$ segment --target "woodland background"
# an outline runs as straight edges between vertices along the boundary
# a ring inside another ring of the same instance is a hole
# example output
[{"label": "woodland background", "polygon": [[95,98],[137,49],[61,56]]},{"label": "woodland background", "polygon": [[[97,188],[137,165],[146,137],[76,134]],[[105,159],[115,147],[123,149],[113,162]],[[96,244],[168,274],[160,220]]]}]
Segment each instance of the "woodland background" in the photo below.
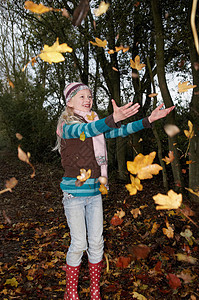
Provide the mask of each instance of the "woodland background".
[{"label": "woodland background", "polygon": [[[9,292],[4,280],[2,284],[5,299],[15,297],[26,299],[49,299],[49,292],[52,298],[62,298],[64,289],[57,292],[48,283],[53,281],[55,275],[50,268],[58,262],[60,266],[64,259],[64,254],[57,253],[51,265],[44,264],[45,254],[67,249],[69,241],[61,242],[65,229],[65,221],[61,205],[61,193],[58,186],[62,175],[59,155],[52,151],[56,140],[56,126],[58,118],[65,105],[63,91],[66,84],[75,81],[81,81],[90,86],[93,91],[94,110],[102,117],[112,114],[111,98],[115,99],[118,105],[122,105],[130,101],[139,102],[141,108],[139,114],[126,121],[138,120],[149,114],[157,105],[157,99],[168,107],[176,105],[175,110],[164,119],[155,123],[152,130],[147,129],[127,137],[107,141],[108,150],[110,187],[109,203],[105,201],[105,220],[106,249],[109,254],[109,260],[114,266],[117,257],[130,257],[128,263],[132,262],[132,250],[128,250],[129,236],[132,243],[138,242],[147,244],[154,251],[150,258],[150,264],[141,266],[140,259],[128,269],[121,274],[117,269],[103,277],[103,295],[105,299],[132,299],[132,289],[146,295],[150,286],[149,299],[167,298],[180,299],[194,299],[198,296],[197,279],[188,279],[182,288],[177,280],[172,288],[172,284],[168,284],[168,274],[183,272],[178,268],[173,250],[176,246],[175,253],[180,249],[189,255],[197,252],[197,244],[184,243],[179,236],[182,230],[181,215],[169,215],[176,228],[176,240],[172,241],[161,234],[154,239],[154,233],[150,235],[150,226],[161,219],[167,220],[166,213],[158,214],[155,210],[151,217],[149,208],[136,225],[130,224],[130,213],[124,226],[114,228],[108,223],[118,206],[128,210],[147,202],[148,196],[160,192],[165,193],[170,189],[183,193],[184,201],[197,210],[199,196],[187,192],[185,188],[190,188],[198,194],[199,184],[199,57],[195,47],[190,22],[192,0],[170,1],[150,0],[152,1],[122,0],[108,1],[110,6],[107,12],[97,18],[93,13],[93,9],[98,7],[101,1],[89,1],[90,7],[87,16],[79,26],[74,26],[71,21],[75,8],[79,5],[79,1],[42,1],[44,5],[56,8],[64,8],[69,12],[70,18],[63,16],[61,12],[52,11],[41,15],[32,13],[24,8],[24,1],[7,0],[0,3],[1,34],[0,63],[0,142],[1,164],[1,186],[3,190],[4,181],[13,175],[21,179],[21,183],[16,187],[16,194],[5,193],[2,197],[1,209],[4,210],[4,220],[2,241],[5,248],[1,252],[2,261],[8,265],[1,270],[7,279],[15,276],[15,272],[22,272],[18,281],[23,279],[22,265],[27,263],[26,258],[19,258],[20,245],[12,248],[18,237],[26,252],[36,253],[36,249],[46,249],[44,254],[41,250],[35,260],[40,259],[40,266],[36,262],[31,275],[34,281],[29,278],[22,290]],[[163,167],[163,171],[154,179],[145,183],[143,191],[135,197],[130,197],[125,189],[124,183],[129,182],[129,175],[126,169],[126,160],[132,160],[139,153],[148,154],[153,151],[157,152],[156,162]],[[29,64],[23,72],[22,69],[32,57],[38,55],[45,44],[51,46],[58,38],[60,43],[66,43],[74,50],[70,53],[66,53],[64,62],[49,64],[38,58],[33,65]],[[29,179],[29,169],[17,160],[17,147],[19,143],[25,152],[31,152],[31,161],[37,170],[35,179]],[[178,93],[177,87],[178,79],[198,86],[190,92]],[[181,132],[172,138],[164,132],[164,124],[176,124]],[[140,72],[130,67],[130,59],[134,60],[137,54],[146,66]],[[194,135],[190,140],[185,136],[184,129],[188,129],[188,119],[193,123]],[[91,44],[97,37],[108,42],[106,49]],[[9,211],[15,221],[21,219],[16,228],[6,218],[5,209]],[[183,218],[184,226],[197,234],[197,226]],[[119,51],[108,55],[108,49],[114,49],[122,45],[130,49],[126,52]],[[172,150],[175,158],[169,165],[161,159],[169,154]],[[194,263],[189,272],[195,278],[199,274],[198,265]],[[44,269],[50,279],[43,292],[43,273]],[[149,268],[155,270],[157,278],[146,275]],[[31,248],[35,232],[37,237],[38,248]],[[164,262],[159,263],[162,246],[169,247],[164,249]],[[57,267],[57,289],[59,276],[64,276]],[[20,133],[24,138],[20,141],[16,138],[16,133]],[[9,277],[11,265],[15,265],[13,275]],[[150,98],[149,94],[158,92],[158,97]],[[47,242],[56,236],[56,240],[53,245]],[[87,297],[88,291],[83,287],[82,293]],[[198,29],[198,7],[195,22]],[[119,239],[122,247],[115,249]],[[158,285],[157,293],[152,285]],[[124,285],[129,287],[124,292]],[[120,292],[114,293],[115,287]],[[133,268],[138,274],[134,276]],[[56,219],[52,214],[56,211]],[[123,282],[121,287],[120,274]]]}]

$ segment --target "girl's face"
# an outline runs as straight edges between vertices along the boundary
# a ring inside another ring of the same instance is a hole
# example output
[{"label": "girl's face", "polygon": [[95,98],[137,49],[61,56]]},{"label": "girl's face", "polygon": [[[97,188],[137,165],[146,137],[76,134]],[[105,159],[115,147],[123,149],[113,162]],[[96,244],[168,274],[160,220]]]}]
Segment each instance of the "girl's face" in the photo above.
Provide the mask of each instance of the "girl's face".
[{"label": "girl's face", "polygon": [[92,97],[91,93],[89,89],[86,89],[79,91],[75,96],[71,98],[69,102],[68,101],[67,106],[71,107],[71,108],[85,112],[90,112],[90,111],[92,107],[93,101],[92,102]]}]

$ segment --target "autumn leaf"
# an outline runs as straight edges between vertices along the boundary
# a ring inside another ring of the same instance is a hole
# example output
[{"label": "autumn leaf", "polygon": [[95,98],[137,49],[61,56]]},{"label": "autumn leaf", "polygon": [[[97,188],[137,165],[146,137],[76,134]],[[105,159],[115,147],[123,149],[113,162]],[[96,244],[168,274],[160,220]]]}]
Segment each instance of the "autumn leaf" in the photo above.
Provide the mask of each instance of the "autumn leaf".
[{"label": "autumn leaf", "polygon": [[178,261],[184,261],[192,264],[196,264],[197,262],[197,258],[192,257],[192,256],[180,253],[177,253],[176,256]]},{"label": "autumn leaf", "polygon": [[133,209],[129,212],[134,216],[132,217],[137,218],[139,214],[140,216],[141,214],[141,212],[139,208],[134,208],[136,209]]},{"label": "autumn leaf", "polygon": [[86,139],[85,135],[84,130],[80,135],[80,139],[81,141],[85,141],[85,137]]},{"label": "autumn leaf", "polygon": [[109,51],[108,49],[108,54],[114,54],[115,51],[111,49]]},{"label": "autumn leaf", "polygon": [[97,38],[95,38],[96,42],[90,41],[90,43],[96,46],[105,48],[107,44],[107,41],[106,40],[102,41],[101,39]]},{"label": "autumn leaf", "polygon": [[106,2],[102,1],[97,9],[94,10],[95,17],[96,15],[97,17],[105,13],[106,13],[106,12],[108,9],[110,5],[109,3],[104,3]]},{"label": "autumn leaf", "polygon": [[173,151],[169,151],[168,158],[166,155],[165,158],[161,159],[167,163],[165,164],[168,164],[172,162],[173,162],[174,158]]},{"label": "autumn leaf", "polygon": [[17,287],[18,285],[18,283],[15,277],[11,278],[13,279],[7,279],[5,283],[6,286],[7,284],[13,286],[13,287]]},{"label": "autumn leaf", "polygon": [[122,256],[117,258],[116,267],[121,268],[127,268],[131,261],[131,258],[129,256],[127,257]]},{"label": "autumn leaf", "polygon": [[190,188],[186,188],[185,186],[186,191],[187,190],[191,193],[199,197],[199,191],[192,191],[194,190]]},{"label": "autumn leaf", "polygon": [[100,184],[100,186],[99,191],[100,191],[102,195],[108,194],[108,191],[104,184]]},{"label": "autumn leaf", "polygon": [[25,162],[30,165],[33,170],[33,174],[32,172],[31,177],[32,179],[35,175],[35,169],[33,165],[31,164],[29,160],[30,155],[29,151],[27,154],[22,150],[20,146],[18,146],[18,157],[20,160]]},{"label": "autumn leaf", "polygon": [[174,236],[174,231],[171,226],[170,226],[168,221],[166,221],[166,224],[167,228],[163,228],[163,232],[164,234],[165,235],[169,238],[173,238]]},{"label": "autumn leaf", "polygon": [[15,86],[14,85],[12,81],[8,78],[8,82],[11,88],[14,89]]},{"label": "autumn leaf", "polygon": [[19,141],[20,140],[24,137],[19,133],[16,133],[16,137]]},{"label": "autumn leaf", "polygon": [[189,81],[187,81],[182,83],[180,82],[179,81],[178,88],[178,92],[181,93],[185,92],[189,89],[195,88],[197,85],[188,85]]},{"label": "autumn leaf", "polygon": [[118,215],[114,215],[111,220],[110,223],[115,226],[120,225],[123,223],[123,219],[121,217],[120,219]]},{"label": "autumn leaf", "polygon": [[87,169],[89,170],[87,171],[84,169],[80,169],[80,175],[77,176],[77,179],[82,182],[85,182],[89,177],[90,179],[91,173],[91,169]]},{"label": "autumn leaf", "polygon": [[169,195],[165,195],[158,193],[157,195],[153,196],[153,198],[155,202],[155,204],[157,204],[160,206],[156,206],[156,210],[164,209],[168,209],[168,210],[172,209],[176,209],[180,207],[182,203],[182,194],[178,194],[173,191],[174,190],[169,190],[167,194]]},{"label": "autumn leaf", "polygon": [[116,217],[117,215],[120,219],[124,217],[125,216],[125,212],[121,209],[118,211],[117,212],[115,215]]},{"label": "autumn leaf", "polygon": [[171,137],[173,137],[180,132],[180,130],[176,125],[170,124],[166,124],[164,127],[164,129],[167,135]]},{"label": "autumn leaf", "polygon": [[54,62],[55,63],[61,62],[65,60],[64,56],[60,53],[68,52],[72,52],[74,50],[65,43],[61,44],[59,44],[59,39],[58,37],[56,41],[52,46],[44,45],[44,48],[39,55],[40,58],[45,61],[51,64],[52,63]]},{"label": "autumn leaf", "polygon": [[149,254],[151,250],[147,245],[141,244],[137,244],[139,245],[133,245],[129,247],[129,251],[131,255],[134,260],[146,259]]},{"label": "autumn leaf", "polygon": [[184,283],[186,284],[192,282],[195,277],[196,276],[191,276],[190,272],[191,271],[187,270],[188,271],[184,270],[179,274],[176,276],[182,279],[183,279]]},{"label": "autumn leaf", "polygon": [[141,183],[140,185],[140,179],[137,177],[135,177],[131,175],[130,174],[131,184],[129,184],[125,185],[125,186],[129,192],[130,194],[131,195],[135,195],[139,189],[140,192],[141,190],[142,192],[143,187]]},{"label": "autumn leaf", "polygon": [[92,110],[91,115],[86,115],[87,119],[93,121],[97,115],[96,115],[94,111],[93,112]]},{"label": "autumn leaf", "polygon": [[155,97],[159,94],[157,93],[152,93],[148,95],[150,98]]},{"label": "autumn leaf", "polygon": [[112,67],[113,70],[117,72],[118,72],[118,69],[114,67]]},{"label": "autumn leaf", "polygon": [[172,289],[176,289],[181,286],[181,282],[179,278],[174,274],[170,273],[168,273],[166,278],[169,280],[169,284]]},{"label": "autumn leaf", "polygon": [[131,58],[130,60],[130,64],[131,68],[136,69],[139,71],[140,70],[146,66],[145,64],[140,64],[140,57],[138,54],[135,58],[135,60],[134,62]]},{"label": "autumn leaf", "polygon": [[153,161],[156,155],[156,152],[153,152],[148,155],[138,154],[135,158],[133,162],[129,161],[127,161],[127,168],[129,172],[133,174],[137,174],[137,176],[140,180],[143,179],[149,179],[153,177],[153,175],[157,175],[162,168],[162,167],[157,164],[152,164]]},{"label": "autumn leaf", "polygon": [[6,185],[6,189],[0,191],[0,194],[2,194],[8,191],[11,192],[12,192],[12,189],[17,185],[18,181],[15,177],[13,177],[8,180],[6,180],[5,187]]},{"label": "autumn leaf", "polygon": [[[147,300],[147,298],[141,294],[136,292],[134,292],[132,293],[133,297],[134,298],[140,300]],[[139,3],[139,2],[138,1],[138,3]]]},{"label": "autumn leaf", "polygon": [[33,12],[34,13],[41,14],[51,11],[62,11],[62,9],[56,9],[51,7],[47,7],[40,3],[41,4],[36,4],[32,1],[25,1],[24,8]]},{"label": "autumn leaf", "polygon": [[188,139],[191,139],[194,135],[193,125],[191,121],[189,120],[188,119],[188,124],[189,130],[184,130],[184,133]]},{"label": "autumn leaf", "polygon": [[154,222],[151,230],[151,234],[155,234],[158,229],[160,226],[160,224],[158,224],[155,222]]}]

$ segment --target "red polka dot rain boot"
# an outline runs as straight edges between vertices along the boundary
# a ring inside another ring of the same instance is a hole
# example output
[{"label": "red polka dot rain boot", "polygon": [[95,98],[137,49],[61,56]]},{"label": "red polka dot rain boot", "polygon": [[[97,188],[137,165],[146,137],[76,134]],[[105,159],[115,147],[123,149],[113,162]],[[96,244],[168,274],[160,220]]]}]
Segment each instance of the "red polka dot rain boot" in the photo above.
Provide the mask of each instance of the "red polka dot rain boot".
[{"label": "red polka dot rain boot", "polygon": [[90,280],[90,288],[91,300],[101,300],[100,291],[100,279],[102,264],[102,262],[96,263],[98,264],[93,264],[89,262],[89,266]]},{"label": "red polka dot rain boot", "polygon": [[63,267],[63,271],[64,269],[66,272],[66,291],[64,295],[64,300],[79,300],[79,298],[77,290],[79,274],[80,266],[75,267],[67,265]]}]

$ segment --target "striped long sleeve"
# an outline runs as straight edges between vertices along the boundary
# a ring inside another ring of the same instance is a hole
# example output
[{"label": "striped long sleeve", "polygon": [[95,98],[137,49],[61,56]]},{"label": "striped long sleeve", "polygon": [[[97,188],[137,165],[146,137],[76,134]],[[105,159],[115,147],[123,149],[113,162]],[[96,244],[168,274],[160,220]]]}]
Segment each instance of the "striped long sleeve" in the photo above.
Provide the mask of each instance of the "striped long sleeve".
[{"label": "striped long sleeve", "polygon": [[119,125],[120,127],[120,123],[116,124],[113,119],[113,115],[111,115],[107,117],[99,120],[88,123],[80,123],[72,124],[68,125],[64,123],[63,128],[62,138],[64,139],[68,139],[79,138],[81,133],[84,132],[86,138],[93,137],[106,132],[114,128],[118,128]]},{"label": "striped long sleeve", "polygon": [[115,138],[120,136],[121,137],[125,137],[131,134],[139,131],[145,128],[150,128],[151,126],[151,125],[148,120],[148,118],[145,118],[143,119],[129,123],[126,125],[121,125],[121,127],[120,128],[116,128],[112,129],[105,133],[105,138]]}]

